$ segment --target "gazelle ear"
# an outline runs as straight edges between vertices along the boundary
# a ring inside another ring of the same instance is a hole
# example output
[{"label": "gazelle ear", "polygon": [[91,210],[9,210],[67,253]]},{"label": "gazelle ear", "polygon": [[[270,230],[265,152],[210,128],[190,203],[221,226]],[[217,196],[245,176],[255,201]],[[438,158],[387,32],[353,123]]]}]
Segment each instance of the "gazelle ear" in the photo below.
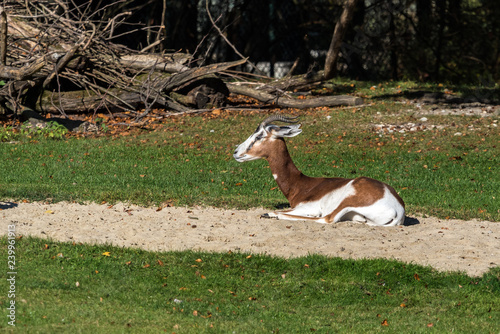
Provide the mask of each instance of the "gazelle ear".
[{"label": "gazelle ear", "polygon": [[296,136],[302,132],[300,128],[301,124],[297,124],[295,125],[291,125],[283,126],[279,127],[273,126],[268,127],[267,130],[268,131],[275,137],[292,137]]}]

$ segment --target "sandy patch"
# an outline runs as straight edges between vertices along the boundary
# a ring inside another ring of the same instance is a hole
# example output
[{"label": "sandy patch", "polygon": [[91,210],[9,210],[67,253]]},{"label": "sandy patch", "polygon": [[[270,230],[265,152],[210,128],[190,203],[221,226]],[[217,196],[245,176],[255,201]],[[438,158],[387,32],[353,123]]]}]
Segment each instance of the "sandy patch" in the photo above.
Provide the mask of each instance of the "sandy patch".
[{"label": "sandy patch", "polygon": [[481,275],[489,269],[500,265],[500,223],[475,220],[468,221],[415,217],[406,217],[405,226],[385,228],[347,222],[326,225],[310,222],[261,219],[260,216],[266,209],[240,210],[226,210],[214,208],[191,208],[169,207],[157,212],[155,208],[146,208],[121,204],[113,206],[95,204],[83,205],[67,203],[45,204],[0,202],[0,235],[7,234],[7,225],[16,224],[16,235],[30,235],[62,241],[70,241],[86,243],[108,243],[118,246],[137,247],[153,251],[184,250],[188,249],[219,252],[232,251],[259,253],[284,257],[297,257],[312,253],[344,258],[385,258],[431,266],[442,271],[462,271],[474,276]]}]

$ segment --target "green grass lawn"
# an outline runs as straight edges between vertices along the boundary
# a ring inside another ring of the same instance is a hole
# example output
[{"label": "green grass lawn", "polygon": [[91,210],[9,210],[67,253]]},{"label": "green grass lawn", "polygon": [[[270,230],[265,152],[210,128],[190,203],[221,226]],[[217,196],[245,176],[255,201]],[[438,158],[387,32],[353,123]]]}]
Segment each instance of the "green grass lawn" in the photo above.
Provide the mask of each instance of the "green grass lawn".
[{"label": "green grass lawn", "polygon": [[[291,260],[238,253],[225,254],[184,252],[159,253],[113,247],[61,243],[24,237],[16,240],[16,328],[17,332],[188,333],[306,333],[310,332],[329,333],[418,333],[422,332],[497,333],[500,329],[500,270],[496,267],[478,279],[458,273],[441,273],[428,268],[386,260],[344,260],[313,255]],[[126,202],[142,205],[205,205],[241,208],[264,206],[271,209],[287,202],[277,188],[265,160],[238,164],[232,157],[235,146],[245,140],[267,113],[223,112],[222,117],[194,116],[170,119],[154,130],[137,130],[120,135],[86,139],[43,134],[22,135],[0,130],[0,200]],[[373,130],[373,125],[383,123],[395,124],[418,123],[420,118],[404,104],[382,100],[361,109],[333,109],[301,113],[302,134],[287,141],[296,166],[309,176],[350,177],[369,176],[391,184],[407,203],[407,215],[430,215],[446,218],[500,220],[500,173],[498,117],[427,116],[428,131],[382,133]],[[0,279],[1,331],[12,331],[7,322],[8,282]],[[0,248],[0,258],[7,259],[8,241],[3,236]],[[378,97],[368,87],[364,93]],[[398,90],[394,84],[386,90]]]},{"label": "green grass lawn", "polygon": [[[180,252],[158,253],[107,246],[93,246],[49,241],[25,237],[16,241],[18,278],[16,282],[16,328],[18,332],[49,333],[61,332],[136,333],[277,333],[337,332],[350,333],[425,333],[429,331],[468,333],[497,333],[499,328],[500,306],[500,272],[498,268],[477,279],[458,274],[437,272],[429,268],[386,260],[345,260],[314,255],[290,260],[237,253],[212,253]],[[6,323],[7,308],[1,307],[0,331],[12,329]],[[0,297],[3,306],[10,302],[4,292]],[[0,282],[1,292],[9,289],[3,278]],[[6,248],[6,238],[1,238],[2,254]]]},{"label": "green grass lawn", "polygon": [[[105,137],[94,139],[22,140],[16,144],[0,143],[0,198],[57,201],[61,200],[106,202],[127,201],[143,205],[156,205],[166,201],[179,205],[208,205],[244,208],[261,206],[271,208],[287,202],[276,186],[265,160],[239,164],[232,157],[233,149],[251,134],[265,114],[247,115],[239,113],[222,118],[187,117],[170,122],[154,131],[136,132],[131,136]],[[304,173],[311,176],[346,177],[369,176],[391,184],[406,201],[408,214],[420,214],[463,219],[477,218],[495,221],[500,221],[500,183],[499,132],[493,117],[483,118],[455,116],[428,116],[429,131],[383,134],[372,130],[373,124],[385,123],[400,124],[417,121],[411,113],[400,112],[398,104],[383,103],[357,111],[352,109],[339,109],[305,114],[302,118],[303,134],[288,140],[289,149],[296,164]]]}]

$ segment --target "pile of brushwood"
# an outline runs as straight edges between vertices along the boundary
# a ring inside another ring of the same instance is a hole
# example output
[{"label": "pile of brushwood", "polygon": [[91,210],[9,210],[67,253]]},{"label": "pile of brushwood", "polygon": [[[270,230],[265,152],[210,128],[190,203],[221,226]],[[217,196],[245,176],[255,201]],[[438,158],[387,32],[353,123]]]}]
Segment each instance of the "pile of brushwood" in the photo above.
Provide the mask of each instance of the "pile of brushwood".
[{"label": "pile of brushwood", "polygon": [[46,114],[58,115],[64,118],[69,114],[101,112],[132,115],[138,123],[154,108],[160,108],[172,114],[177,113],[199,112],[213,108],[224,108],[230,93],[249,96],[261,102],[263,106],[302,108],[308,107],[362,104],[362,99],[351,96],[329,96],[307,99],[295,99],[288,91],[309,89],[323,80],[321,72],[298,76],[288,76],[279,80],[258,76],[251,76],[240,71],[249,60],[244,58],[232,62],[209,64],[186,53],[180,52],[151,53],[153,44],[138,52],[111,42],[116,27],[125,13],[103,21],[91,12],[77,20],[66,14],[61,1],[11,1],[0,10],[0,114],[13,115],[22,119],[43,119]]}]

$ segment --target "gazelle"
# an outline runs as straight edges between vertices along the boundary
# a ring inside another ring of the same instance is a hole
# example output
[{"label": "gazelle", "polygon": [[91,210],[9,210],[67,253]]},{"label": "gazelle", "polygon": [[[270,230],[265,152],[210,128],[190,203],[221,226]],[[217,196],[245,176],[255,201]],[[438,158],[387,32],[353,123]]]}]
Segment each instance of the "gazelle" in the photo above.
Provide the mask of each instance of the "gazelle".
[{"label": "gazelle", "polygon": [[[306,176],[299,171],[293,162],[287,149],[284,137],[294,137],[301,133],[300,124],[296,124],[295,118],[273,115],[261,122],[255,132],[245,141],[237,147],[233,155],[236,161],[243,162],[264,158],[268,161],[272,174],[281,190],[288,200],[291,206],[290,210],[267,213],[262,217],[292,220],[310,220],[321,223],[333,223],[341,221],[352,220],[378,226],[391,226],[400,225],[404,222],[405,216],[404,202],[392,187],[380,181],[366,177],[359,177],[354,179],[340,178],[315,178]],[[278,126],[271,123],[279,121],[290,125]]]}]

